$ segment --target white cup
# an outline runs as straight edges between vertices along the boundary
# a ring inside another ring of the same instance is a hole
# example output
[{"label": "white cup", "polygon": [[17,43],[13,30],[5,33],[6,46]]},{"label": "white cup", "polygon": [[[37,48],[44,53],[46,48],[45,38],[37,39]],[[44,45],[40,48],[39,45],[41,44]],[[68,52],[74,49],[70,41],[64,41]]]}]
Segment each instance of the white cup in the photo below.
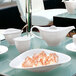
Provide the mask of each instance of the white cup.
[{"label": "white cup", "polygon": [[13,39],[20,36],[22,32],[22,30],[13,28],[8,28],[10,29],[6,29],[6,31],[4,33],[5,38],[8,42],[9,44],[14,45],[14,43]]},{"label": "white cup", "polygon": [[68,12],[68,13],[72,14],[76,14],[76,0],[75,1],[69,0],[71,1],[67,0],[69,1],[64,1],[66,8]]},{"label": "white cup", "polygon": [[20,53],[22,53],[26,51],[30,48],[30,42],[31,38],[28,36],[23,36],[25,37],[20,37],[14,38],[15,45],[17,49]]},{"label": "white cup", "polygon": [[76,47],[76,34],[74,35],[73,36],[73,42]]}]

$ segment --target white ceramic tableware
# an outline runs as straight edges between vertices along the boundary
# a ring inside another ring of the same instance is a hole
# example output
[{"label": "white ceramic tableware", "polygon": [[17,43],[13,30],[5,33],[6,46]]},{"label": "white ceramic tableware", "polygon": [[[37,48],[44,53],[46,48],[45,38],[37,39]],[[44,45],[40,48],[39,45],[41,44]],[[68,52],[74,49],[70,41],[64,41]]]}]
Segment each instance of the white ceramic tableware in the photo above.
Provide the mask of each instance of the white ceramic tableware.
[{"label": "white ceramic tableware", "polygon": [[74,35],[72,36],[74,37],[72,37],[74,45],[76,46],[76,34]]},{"label": "white ceramic tableware", "polygon": [[6,53],[8,50],[8,48],[6,46],[0,45],[0,54]]},{"label": "white ceramic tableware", "polygon": [[66,49],[73,52],[76,52],[76,35],[75,33],[72,37],[73,42],[66,45]]},{"label": "white ceramic tableware", "polygon": [[3,34],[5,31],[5,29],[0,29],[0,40],[4,40],[5,38]]},{"label": "white ceramic tableware", "polygon": [[[13,68],[19,69],[30,70],[28,71],[39,72],[45,72],[50,71],[61,65],[70,61],[71,59],[71,57],[65,54],[64,54],[50,50],[44,49],[33,49],[29,50],[21,54],[11,61],[9,65]],[[44,51],[47,55],[51,53],[56,53],[58,57],[58,63],[54,64],[50,65],[52,64],[48,65],[41,66],[35,67],[27,67],[23,68],[22,65],[22,64],[27,56],[28,56],[32,57],[36,52],[36,54],[42,52],[40,51]]]},{"label": "white ceramic tableware", "polygon": [[[37,37],[39,38],[43,37],[41,38],[46,41],[46,43],[50,46],[56,46],[60,44],[65,38],[68,33],[73,29],[75,29],[75,27],[74,26],[64,27],[57,27],[55,26],[47,27],[33,26],[31,29],[31,34],[32,34]],[[33,33],[32,30],[33,28],[37,28],[40,32],[41,37],[38,36]]]},{"label": "white ceramic tableware", "polygon": [[4,35],[0,34],[0,40],[4,40],[5,39]]},{"label": "white ceramic tableware", "polygon": [[20,29],[8,28],[10,29],[6,29],[6,31],[4,33],[5,38],[8,42],[9,44],[14,45],[14,40],[13,39],[20,36],[22,32]]},{"label": "white ceramic tableware", "polygon": [[15,45],[17,49],[20,53],[24,52],[30,48],[30,43],[31,37],[26,35],[22,37],[20,37],[14,38]]},{"label": "white ceramic tableware", "polygon": [[71,0],[69,1],[64,1],[66,8],[68,12],[68,13],[72,14],[76,14],[76,0],[72,0],[74,1]]},{"label": "white ceramic tableware", "polygon": [[76,45],[75,47],[74,43],[70,43],[66,45],[66,49],[73,52],[76,52]]}]

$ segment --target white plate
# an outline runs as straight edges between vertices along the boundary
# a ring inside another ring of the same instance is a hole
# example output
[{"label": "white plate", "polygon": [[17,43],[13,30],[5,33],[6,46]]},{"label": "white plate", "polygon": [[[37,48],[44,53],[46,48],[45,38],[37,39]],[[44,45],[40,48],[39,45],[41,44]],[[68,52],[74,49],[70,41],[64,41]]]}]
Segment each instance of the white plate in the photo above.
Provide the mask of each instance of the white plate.
[{"label": "white plate", "polygon": [[8,48],[6,46],[0,45],[0,54],[6,53],[8,50]]},{"label": "white plate", "polygon": [[73,52],[76,52],[76,45],[75,47],[74,43],[70,43],[66,45],[66,49]]},{"label": "white plate", "polygon": [[3,34],[0,34],[0,40],[4,40],[5,38]]},{"label": "white plate", "polygon": [[[11,64],[9,64],[12,68],[21,69],[29,70],[35,72],[44,72],[52,70],[57,67],[64,63],[69,62],[71,59],[71,57],[67,55],[60,53],[50,50],[42,49],[33,49],[28,51],[27,51],[18,56],[9,63]],[[21,66],[23,61],[24,61],[27,56],[28,56],[32,57],[34,53],[41,53],[39,52],[43,51],[47,54],[52,53],[56,53],[58,55],[59,59],[58,63],[50,65],[44,66],[34,67],[30,67],[24,68]]]},{"label": "white plate", "polygon": [[4,40],[5,38],[3,34],[4,34],[5,30],[6,29],[0,29],[0,40]]}]

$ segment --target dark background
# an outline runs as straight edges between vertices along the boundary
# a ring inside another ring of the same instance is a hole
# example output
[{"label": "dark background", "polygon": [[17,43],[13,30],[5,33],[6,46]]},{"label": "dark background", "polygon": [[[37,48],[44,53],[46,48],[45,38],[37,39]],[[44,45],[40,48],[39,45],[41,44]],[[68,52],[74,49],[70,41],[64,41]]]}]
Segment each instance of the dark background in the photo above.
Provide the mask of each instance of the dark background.
[{"label": "dark background", "polygon": [[63,2],[61,1],[63,0],[44,0],[44,5],[45,9],[49,9],[58,8],[65,8],[65,6]]},{"label": "dark background", "polygon": [[[18,28],[20,29],[26,24],[21,20],[19,11],[18,10],[17,6],[13,6],[15,7],[11,7],[4,9],[0,9],[0,29],[13,28]],[[60,0],[44,0],[44,5],[45,9],[49,9],[58,8],[65,8],[65,7],[64,3]]]}]

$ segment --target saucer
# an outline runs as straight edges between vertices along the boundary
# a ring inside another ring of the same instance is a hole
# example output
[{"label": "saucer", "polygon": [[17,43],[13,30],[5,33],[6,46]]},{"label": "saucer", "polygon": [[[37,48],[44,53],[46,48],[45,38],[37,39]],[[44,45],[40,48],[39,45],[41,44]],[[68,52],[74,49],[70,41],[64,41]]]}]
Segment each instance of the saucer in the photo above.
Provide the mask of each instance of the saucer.
[{"label": "saucer", "polygon": [[74,43],[70,43],[66,45],[66,49],[73,52],[76,52],[76,45],[75,47]]},{"label": "saucer", "polygon": [[5,29],[0,29],[0,40],[4,40],[5,38],[5,36],[3,35],[5,31]]},{"label": "saucer", "polygon": [[0,54],[2,54],[8,51],[8,48],[6,46],[0,45]]},{"label": "saucer", "polygon": [[4,40],[5,38],[3,34],[0,34],[0,40]]}]

